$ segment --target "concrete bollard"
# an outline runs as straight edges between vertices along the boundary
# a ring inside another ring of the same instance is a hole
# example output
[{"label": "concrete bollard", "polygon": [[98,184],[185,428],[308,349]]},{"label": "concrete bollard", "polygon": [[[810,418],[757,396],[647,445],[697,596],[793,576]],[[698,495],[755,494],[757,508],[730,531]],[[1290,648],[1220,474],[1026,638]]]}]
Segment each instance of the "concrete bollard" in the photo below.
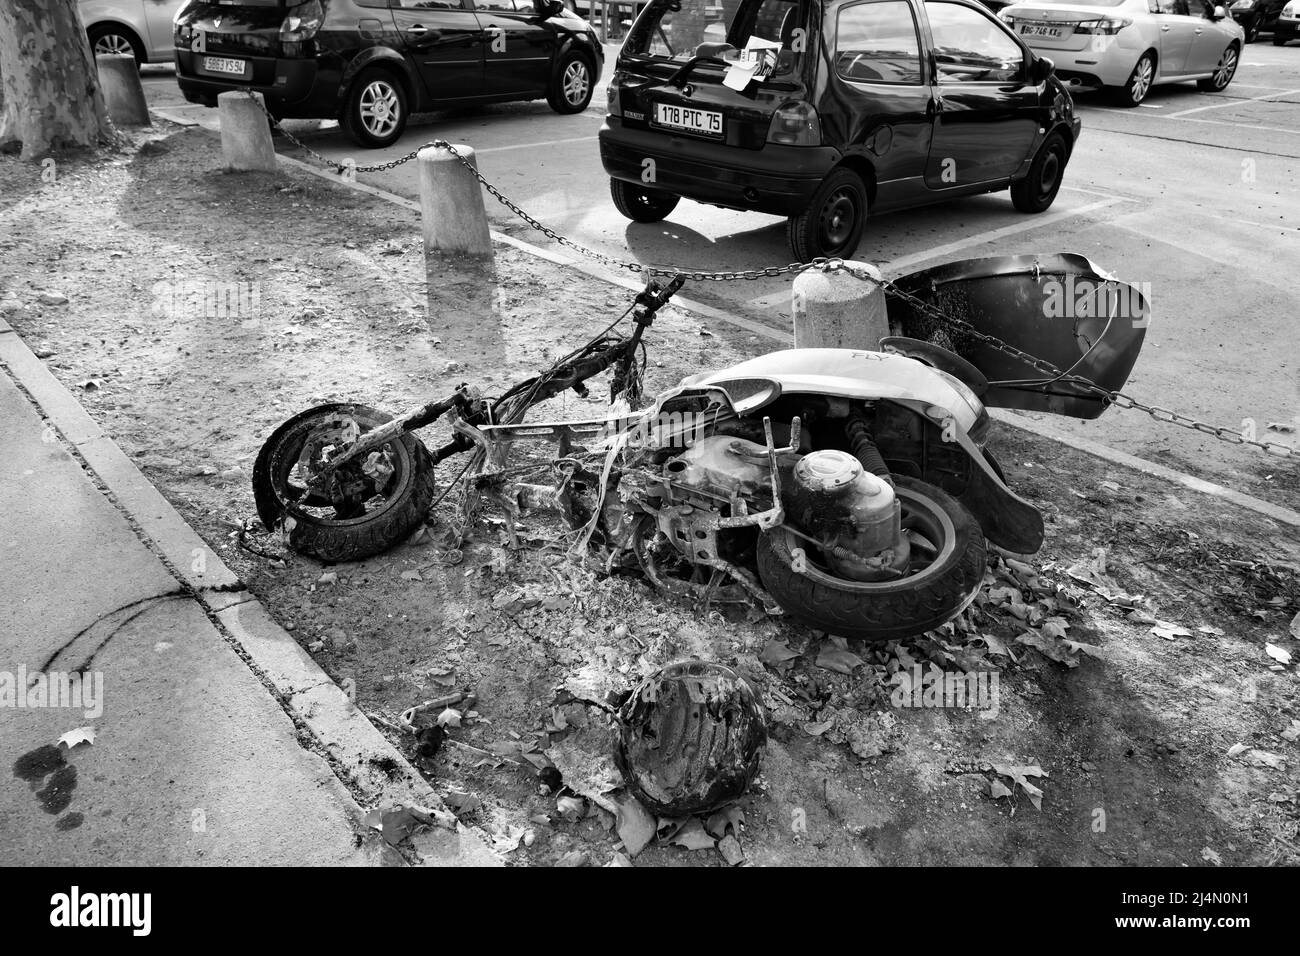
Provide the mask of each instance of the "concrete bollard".
[{"label": "concrete bollard", "polygon": [[[813,268],[802,272],[794,279],[792,309],[795,348],[843,348],[879,351],[879,340],[890,335],[887,318],[885,293],[881,286],[858,278],[839,268],[830,267],[823,269]],[[844,265],[867,273],[877,280],[884,279],[879,270],[866,263],[846,260]]]},{"label": "concrete bollard", "polygon": [[123,127],[143,127],[152,126],[136,60],[133,55],[106,54],[96,56],[96,66],[108,113],[114,124]]},{"label": "concrete bollard", "polygon": [[[440,147],[425,147],[417,156],[425,254],[437,253],[492,257],[492,246],[486,213],[479,182],[448,149]],[[474,149],[457,143],[454,148],[476,169]]]},{"label": "concrete bollard", "polygon": [[261,94],[253,93],[256,103],[243,91],[229,91],[218,94],[222,147],[226,168],[233,171],[276,171],[276,157],[267,116],[258,104],[263,102]]}]

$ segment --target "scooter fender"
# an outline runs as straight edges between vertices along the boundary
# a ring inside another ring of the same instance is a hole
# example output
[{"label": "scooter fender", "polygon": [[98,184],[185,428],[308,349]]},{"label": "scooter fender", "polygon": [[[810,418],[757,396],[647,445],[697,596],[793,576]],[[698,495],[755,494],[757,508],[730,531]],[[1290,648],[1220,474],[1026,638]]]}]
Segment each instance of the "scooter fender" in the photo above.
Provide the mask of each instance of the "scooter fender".
[{"label": "scooter fender", "polygon": [[959,499],[978,520],[987,539],[1006,550],[1027,555],[1038,551],[1044,540],[1043,518],[1035,507],[1014,493],[998,476],[970,434],[984,407],[969,388],[952,376],[904,355],[861,350],[837,349],[791,349],[770,353],[722,370],[689,376],[664,399],[685,391],[713,387],[727,393],[738,416],[754,415],[783,395],[811,394],[862,401],[891,401],[910,408],[942,429],[946,440],[956,441],[972,460],[971,481]]}]

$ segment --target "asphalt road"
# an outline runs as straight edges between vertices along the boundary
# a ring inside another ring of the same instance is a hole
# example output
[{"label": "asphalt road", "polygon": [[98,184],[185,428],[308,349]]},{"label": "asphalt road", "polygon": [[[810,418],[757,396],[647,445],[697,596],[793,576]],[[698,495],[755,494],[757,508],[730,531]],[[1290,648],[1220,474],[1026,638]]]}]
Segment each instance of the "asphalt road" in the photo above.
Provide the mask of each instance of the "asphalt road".
[{"label": "asphalt road", "polygon": [[[1131,395],[1219,425],[1255,421],[1262,436],[1300,444],[1300,435],[1266,430],[1267,422],[1300,423],[1300,188],[1300,45],[1276,48],[1266,41],[1248,46],[1235,81],[1223,94],[1200,93],[1192,83],[1156,88],[1140,109],[1116,109],[1090,93],[1078,96],[1083,131],[1055,206],[1037,217],[1016,212],[1005,192],[872,219],[855,258],[877,263],[889,276],[964,257],[1058,251],[1082,253],[1128,282],[1147,283],[1154,312],[1145,347],[1128,385]],[[541,221],[593,249],[650,263],[709,270],[749,269],[789,262],[782,219],[683,202],[664,223],[630,224],[613,208],[595,142],[605,104],[603,84],[587,112],[570,117],[555,115],[541,102],[436,114],[413,124],[399,144],[383,151],[361,151],[333,124],[298,123],[289,127],[324,156],[363,164],[392,159],[435,137],[474,146],[484,175]],[[1095,423],[1055,419],[1064,429],[1293,507],[1300,489],[1300,461],[1231,446],[1130,411],[1112,410]],[[773,338],[738,329],[717,330],[764,352],[789,330],[789,278],[691,285],[688,295],[759,322],[772,329]],[[379,174],[361,174],[360,181],[409,197],[417,195],[414,164]],[[151,71],[145,83],[154,106],[184,106],[168,71]],[[553,244],[488,199],[493,227],[544,246]],[[216,112],[188,106],[189,115],[212,122]]]}]

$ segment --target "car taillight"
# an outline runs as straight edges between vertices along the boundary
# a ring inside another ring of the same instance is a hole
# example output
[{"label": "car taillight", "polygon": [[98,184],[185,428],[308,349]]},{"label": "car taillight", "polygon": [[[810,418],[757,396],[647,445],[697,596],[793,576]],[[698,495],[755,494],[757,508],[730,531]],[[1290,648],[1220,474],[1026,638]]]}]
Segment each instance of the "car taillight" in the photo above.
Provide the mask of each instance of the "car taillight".
[{"label": "car taillight", "polygon": [[1102,18],[1100,19],[1079,22],[1076,26],[1074,32],[1079,34],[1100,35],[1115,35],[1122,29],[1132,24],[1132,20],[1128,18]]},{"label": "car taillight", "polygon": [[280,39],[282,43],[299,43],[314,37],[323,23],[324,13],[320,0],[307,0],[309,1],[291,9],[280,27]]},{"label": "car taillight", "polygon": [[615,76],[611,81],[607,89],[607,115],[618,117],[622,117],[622,113],[619,85]]},{"label": "car taillight", "polygon": [[770,125],[767,142],[785,145],[806,146],[820,146],[822,141],[819,116],[815,108],[807,102],[797,101],[785,104],[776,110]]}]

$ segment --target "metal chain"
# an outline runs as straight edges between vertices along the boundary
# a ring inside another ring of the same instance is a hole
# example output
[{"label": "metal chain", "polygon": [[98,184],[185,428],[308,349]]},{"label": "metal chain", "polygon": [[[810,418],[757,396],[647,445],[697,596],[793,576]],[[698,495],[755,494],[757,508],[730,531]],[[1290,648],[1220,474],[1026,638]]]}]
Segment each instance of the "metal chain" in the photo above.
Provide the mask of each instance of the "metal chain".
[{"label": "metal chain", "polygon": [[364,166],[338,162],[322,155],[282,128],[251,89],[247,93],[284,137],[319,163],[340,173],[386,171],[412,161],[427,147],[445,149],[462,164],[491,196],[531,227],[553,241],[597,262],[644,276],[679,276],[698,281],[729,281],[779,277],[812,269],[831,271],[841,270],[858,279],[875,285],[942,324],[960,329],[967,336],[1048,376],[1053,380],[1079,387],[1099,397],[1109,405],[1143,412],[1155,420],[1190,429],[1233,445],[1248,445],[1280,457],[1300,457],[1300,449],[1280,442],[1256,440],[1244,437],[1238,429],[1206,423],[1163,407],[1143,403],[1120,391],[1107,389],[1083,376],[1065,374],[1063,370],[994,336],[982,332],[965,320],[949,315],[889,280],[877,278],[866,271],[849,265],[840,258],[816,258],[809,262],[792,262],[785,265],[750,270],[705,272],[652,266],[603,254],[569,239],[543,224],[502,193],[480,173],[474,164],[446,140],[433,140],[392,161]]}]

